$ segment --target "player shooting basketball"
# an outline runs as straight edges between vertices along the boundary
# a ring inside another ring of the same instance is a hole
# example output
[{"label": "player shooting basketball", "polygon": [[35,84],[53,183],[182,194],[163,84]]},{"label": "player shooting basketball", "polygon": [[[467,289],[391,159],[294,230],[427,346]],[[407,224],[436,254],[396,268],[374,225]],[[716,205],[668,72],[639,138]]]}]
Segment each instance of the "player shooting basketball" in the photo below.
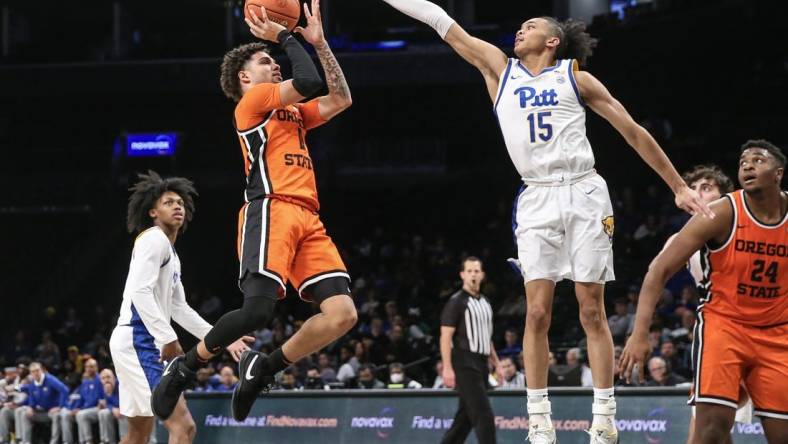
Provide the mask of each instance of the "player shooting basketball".
[{"label": "player shooting basketball", "polygon": [[348,273],[335,245],[327,234],[318,214],[319,208],[314,172],[305,137],[306,131],[324,124],[352,104],[348,83],[324,37],[318,0],[313,0],[311,10],[304,6],[308,27],[296,29],[315,49],[326,74],[329,94],[301,103],[322,88],[322,81],[310,57],[294,37],[282,26],[267,18],[264,7],[260,18],[254,13],[247,23],[255,37],[278,43],[292,63],[293,79],[284,80],[277,64],[262,43],[249,43],[226,53],[222,66],[221,84],[225,95],[237,102],[233,119],[243,153],[246,178],[245,202],[239,217],[238,250],[240,261],[239,285],[244,294],[242,308],[224,314],[200,343],[172,364],[174,371],[163,377],[153,396],[154,411],[161,419],[169,416],[180,394],[194,377],[196,370],[239,336],[267,325],[273,314],[277,299],[283,297],[288,280],[297,289],[302,299],[318,304],[321,312],[311,318],[281,347],[268,356],[255,352],[244,353],[239,366],[240,380],[233,393],[232,411],[236,421],[245,419],[259,393],[273,383],[273,375],[301,358],[322,348],[347,332],[356,323],[357,315],[350,293]]}]

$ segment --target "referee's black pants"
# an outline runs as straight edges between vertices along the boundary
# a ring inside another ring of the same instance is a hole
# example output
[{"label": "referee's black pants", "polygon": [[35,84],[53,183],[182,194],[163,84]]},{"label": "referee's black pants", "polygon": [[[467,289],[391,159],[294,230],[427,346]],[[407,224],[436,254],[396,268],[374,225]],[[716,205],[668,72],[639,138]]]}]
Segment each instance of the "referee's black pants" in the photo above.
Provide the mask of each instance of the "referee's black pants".
[{"label": "referee's black pants", "polygon": [[445,444],[464,443],[471,429],[474,429],[479,444],[494,444],[496,440],[496,434],[492,409],[487,394],[487,384],[488,374],[487,357],[479,354],[457,350],[452,350],[452,363],[455,373],[455,386],[459,396],[459,407],[456,413],[451,427],[444,436],[441,443]]}]

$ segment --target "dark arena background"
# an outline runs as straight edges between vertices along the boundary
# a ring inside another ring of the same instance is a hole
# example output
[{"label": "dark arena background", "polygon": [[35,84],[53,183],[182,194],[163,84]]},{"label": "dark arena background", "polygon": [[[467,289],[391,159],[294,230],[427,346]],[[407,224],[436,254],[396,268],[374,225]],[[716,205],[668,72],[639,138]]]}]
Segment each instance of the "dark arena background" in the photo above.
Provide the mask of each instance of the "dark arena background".
[{"label": "dark arena background", "polygon": [[[107,340],[116,323],[134,238],[124,230],[128,189],[138,174],[149,169],[194,180],[198,193],[196,216],[177,244],[188,301],[209,323],[241,305],[236,248],[237,219],[245,184],[241,151],[231,120],[234,104],[222,95],[218,79],[221,57],[229,48],[254,40],[242,19],[242,5],[234,0],[57,2],[0,0],[0,326],[0,367],[8,369],[37,360],[74,390],[89,354],[101,368],[113,368]],[[480,74],[443,43],[430,28],[398,13],[380,0],[322,0],[324,30],[354,94],[352,107],[307,136],[321,199],[321,215],[350,272],[359,321],[345,337],[297,363],[271,393],[258,400],[246,422],[231,421],[229,392],[221,390],[224,368],[238,369],[226,355],[198,373],[198,388],[186,396],[197,427],[196,443],[316,442],[437,442],[450,424],[457,403],[455,391],[435,387],[441,307],[461,285],[458,274],[461,258],[472,254],[483,259],[487,277],[481,289],[493,302],[494,340],[499,355],[511,355],[520,372],[525,303],[522,281],[505,260],[518,254],[512,236],[512,203],[521,181],[510,160]],[[681,173],[700,163],[715,163],[735,179],[740,146],[749,139],[766,139],[785,149],[788,138],[788,50],[780,2],[726,0],[434,0],[471,33],[512,53],[514,34],[525,19],[544,15],[585,20],[599,43],[586,69],[599,79],[655,137]],[[588,111],[587,126],[599,173],[608,181],[615,212],[615,279],[605,290],[608,317],[616,314],[616,301],[630,317],[648,264],[689,217],[675,207],[670,190],[606,121]],[[586,345],[573,289],[566,281],[558,286],[549,338],[555,361],[551,392],[555,425],[561,443],[589,442],[591,388],[582,386]],[[672,387],[653,381],[647,370],[646,381],[617,389],[620,443],[684,443],[691,409],[685,404],[689,383]],[[676,382],[690,380],[691,313],[698,301],[691,277],[684,270],[671,279],[660,302],[652,340],[657,354],[664,353]],[[316,310],[289,288],[270,325],[255,332],[255,349],[269,352],[282,344]],[[524,389],[490,389],[499,442],[523,442],[528,432]],[[752,424],[735,423],[732,440],[737,443],[766,442],[758,419]],[[398,389],[389,379],[389,363],[403,363],[406,376],[423,387]],[[386,388],[359,390],[358,371],[366,364]],[[131,148],[137,140],[161,143],[160,155],[137,157]],[[291,67],[282,53],[273,52],[288,79]],[[194,345],[194,337],[178,329],[184,350]],[[613,337],[619,352],[626,333]],[[47,430],[35,430],[35,438],[47,440]],[[158,426],[158,442],[165,442],[166,431]],[[306,375],[313,366],[321,376]]]}]

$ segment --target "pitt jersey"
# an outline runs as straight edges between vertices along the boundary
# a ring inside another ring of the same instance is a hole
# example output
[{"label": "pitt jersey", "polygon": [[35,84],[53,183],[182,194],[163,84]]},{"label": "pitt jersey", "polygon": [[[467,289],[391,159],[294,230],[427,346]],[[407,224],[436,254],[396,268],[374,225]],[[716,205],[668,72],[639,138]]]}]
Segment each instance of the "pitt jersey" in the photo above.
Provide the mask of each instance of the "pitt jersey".
[{"label": "pitt jersey", "polygon": [[245,193],[245,202],[266,197],[278,197],[298,204],[316,212],[319,208],[314,171],[310,155],[305,140],[306,131],[326,122],[319,114],[317,98],[306,103],[283,106],[279,94],[279,84],[265,83],[257,85],[245,93],[235,109],[234,118],[235,127],[239,137],[244,159],[244,167],[247,183]]},{"label": "pitt jersey", "polygon": [[574,71],[578,67],[573,59],[558,60],[555,66],[547,68],[537,75],[533,75],[516,59],[510,59],[502,76],[494,107],[510,157],[521,177],[525,179],[548,180],[560,180],[586,173],[594,168],[594,158],[591,146],[586,137],[584,105],[575,81]]}]

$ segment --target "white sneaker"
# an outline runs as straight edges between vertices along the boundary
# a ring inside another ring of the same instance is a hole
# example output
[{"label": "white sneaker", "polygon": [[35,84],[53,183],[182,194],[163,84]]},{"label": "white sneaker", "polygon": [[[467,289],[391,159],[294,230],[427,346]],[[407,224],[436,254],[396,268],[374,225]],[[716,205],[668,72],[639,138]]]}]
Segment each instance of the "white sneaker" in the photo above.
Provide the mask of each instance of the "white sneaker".
[{"label": "white sneaker", "polygon": [[590,436],[590,444],[618,444],[618,433],[615,427],[608,426],[602,425],[591,426],[591,429],[586,431]]},{"label": "white sneaker", "polygon": [[530,443],[535,444],[556,444],[556,434],[554,429],[552,425],[539,427],[540,426],[531,426],[529,423],[529,431],[527,439]]}]

